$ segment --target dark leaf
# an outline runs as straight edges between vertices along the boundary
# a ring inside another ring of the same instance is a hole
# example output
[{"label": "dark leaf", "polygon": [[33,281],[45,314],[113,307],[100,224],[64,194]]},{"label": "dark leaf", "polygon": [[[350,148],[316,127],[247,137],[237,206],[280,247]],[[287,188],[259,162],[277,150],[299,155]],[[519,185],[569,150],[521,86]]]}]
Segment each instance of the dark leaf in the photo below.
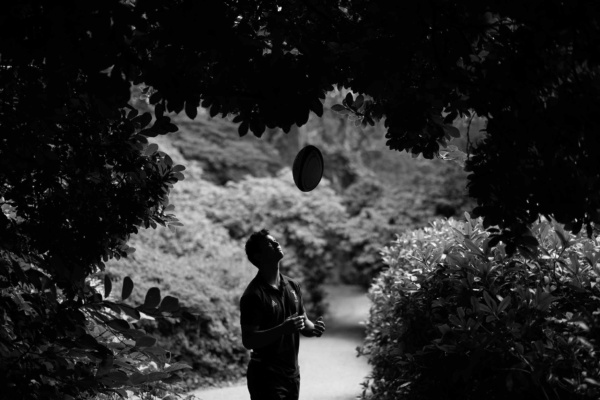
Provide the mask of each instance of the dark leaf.
[{"label": "dark leaf", "polygon": [[144,383],[147,382],[147,376],[143,374],[138,372],[134,372],[130,377],[130,382],[134,385],[139,385]]},{"label": "dark leaf", "polygon": [[257,118],[256,118],[251,121],[250,125],[250,129],[253,133],[255,136],[260,138],[264,132],[266,128],[266,126],[263,121]]},{"label": "dark leaf", "polygon": [[138,320],[141,318],[139,311],[132,307],[124,304],[120,304],[118,305],[123,312],[130,317],[135,319]]},{"label": "dark leaf", "polygon": [[122,295],[121,296],[122,300],[126,300],[131,294],[133,289],[133,282],[130,277],[125,277],[123,283],[122,291]]},{"label": "dark leaf", "polygon": [[98,367],[96,374],[97,377],[107,374],[111,369],[113,365],[114,359],[113,353],[108,355],[102,360]]},{"label": "dark leaf", "polygon": [[127,399],[128,397],[127,391],[124,389],[113,389],[112,391],[116,393],[123,399]]},{"label": "dark leaf", "polygon": [[162,372],[151,372],[150,374],[146,375],[147,377],[147,382],[159,381],[165,379],[169,377],[169,374]]},{"label": "dark leaf", "polygon": [[347,109],[347,108],[340,104],[336,104],[331,107],[331,109],[334,111],[343,114],[347,114],[351,113],[351,111]]},{"label": "dark leaf", "polygon": [[144,155],[148,156],[152,155],[157,151],[158,151],[159,146],[155,143],[150,143],[144,152]]},{"label": "dark leaf", "polygon": [[135,346],[138,347],[151,347],[155,345],[157,341],[155,337],[149,336],[142,336],[136,340]]},{"label": "dark leaf", "polygon": [[361,93],[361,95],[357,96],[356,100],[354,102],[353,107],[358,110],[363,105],[364,101],[364,97]]},{"label": "dark leaf", "polygon": [[170,133],[173,133],[178,131],[179,129],[176,124],[170,123],[165,125],[165,130]]},{"label": "dark leaf", "polygon": [[152,116],[149,112],[145,112],[145,113],[139,116],[135,117],[132,121],[133,122],[137,124],[138,124],[139,128],[141,129],[147,126],[152,120]]},{"label": "dark leaf", "polygon": [[446,124],[452,124],[453,121],[457,118],[458,114],[459,113],[455,110],[446,115],[446,116],[443,121],[445,125]]},{"label": "dark leaf", "polygon": [[83,349],[91,349],[95,350],[99,348],[100,344],[94,337],[89,334],[86,333],[76,338],[76,342],[75,340],[76,345]]},{"label": "dark leaf", "polygon": [[210,107],[209,114],[211,118],[216,116],[219,112],[220,108],[220,105],[217,103],[212,103],[214,104]]},{"label": "dark leaf", "polygon": [[492,237],[491,235],[488,245],[491,248],[495,247],[500,241],[503,238],[499,235],[493,235]]},{"label": "dark leaf", "polygon": [[298,127],[302,126],[307,123],[309,116],[309,110],[307,109],[302,108],[298,108],[295,113],[295,118],[296,116],[295,122]]},{"label": "dark leaf", "polygon": [[162,99],[162,95],[158,92],[156,92],[152,94],[149,99],[150,104],[154,104],[153,105],[157,103]]},{"label": "dark leaf", "polygon": [[155,137],[162,133],[162,132],[158,127],[154,126],[153,127],[146,129],[143,130],[138,133],[141,135],[143,135],[147,137]]},{"label": "dark leaf", "polygon": [[113,385],[117,386],[126,383],[129,379],[126,373],[121,371],[115,371],[103,376],[100,380],[103,383],[109,385]]},{"label": "dark leaf", "polygon": [[164,356],[165,358],[166,352],[163,348],[156,346],[153,347],[149,347],[144,349],[144,353],[149,355],[154,359],[160,361]]},{"label": "dark leaf", "polygon": [[137,109],[133,109],[127,114],[127,118],[130,119],[132,119],[136,117],[139,113]]},{"label": "dark leaf", "polygon": [[198,112],[197,107],[195,103],[190,101],[186,101],[185,106],[185,112],[188,117],[189,118],[193,120],[197,116]]},{"label": "dark leaf", "polygon": [[155,113],[156,119],[159,119],[163,117],[165,111],[165,107],[163,103],[157,103],[155,107]]},{"label": "dark leaf", "polygon": [[323,114],[323,105],[318,99],[314,99],[311,101],[310,108],[318,117],[321,117]]},{"label": "dark leaf", "polygon": [[141,337],[146,336],[148,335],[145,331],[137,329],[130,329],[128,330],[121,331],[121,332],[125,337],[136,340]]},{"label": "dark leaf", "polygon": [[352,93],[349,92],[345,97],[344,101],[343,99],[344,104],[350,107],[353,105],[354,101]]},{"label": "dark leaf", "polygon": [[131,328],[128,322],[122,319],[114,319],[107,322],[107,325],[112,328],[119,331],[123,331],[130,330]]},{"label": "dark leaf", "polygon": [[164,312],[171,312],[175,311],[180,308],[179,307],[179,301],[177,298],[170,296],[166,296],[162,301],[159,308],[159,311]]},{"label": "dark leaf", "polygon": [[538,241],[535,237],[531,236],[522,236],[518,239],[518,243],[521,245],[529,247],[535,247],[539,246],[539,242]]},{"label": "dark leaf", "polygon": [[459,129],[451,125],[444,125],[443,129],[446,134],[454,138],[458,138],[460,137],[460,133]]},{"label": "dark leaf", "polygon": [[242,137],[246,135],[248,133],[249,129],[249,124],[246,120],[239,125],[238,130],[239,136]]},{"label": "dark leaf", "polygon": [[104,275],[104,298],[107,298],[112,290],[112,283],[109,276],[108,275]]},{"label": "dark leaf", "polygon": [[160,289],[156,287],[151,287],[148,291],[145,297],[144,306],[146,308],[154,308],[158,306],[161,300]]}]

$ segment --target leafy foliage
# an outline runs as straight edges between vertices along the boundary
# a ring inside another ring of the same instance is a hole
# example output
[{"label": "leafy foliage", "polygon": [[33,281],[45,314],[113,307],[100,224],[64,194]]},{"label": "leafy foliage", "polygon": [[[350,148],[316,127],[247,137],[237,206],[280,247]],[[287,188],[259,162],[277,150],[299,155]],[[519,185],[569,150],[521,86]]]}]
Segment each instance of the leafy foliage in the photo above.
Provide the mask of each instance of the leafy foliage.
[{"label": "leafy foliage", "polygon": [[[156,339],[134,325],[143,313],[156,319],[173,318],[178,319],[186,315],[191,316],[172,296],[161,299],[159,289],[155,287],[148,291],[145,301],[136,307],[124,302],[134,285],[130,278],[125,278],[121,295],[109,297],[113,283],[106,275],[103,282],[97,279],[87,280],[81,298],[71,299],[52,288],[50,279],[35,267],[25,266],[22,259],[16,259],[13,254],[2,251],[3,272],[2,279],[4,284],[0,294],[2,309],[0,336],[0,369],[4,378],[0,387],[5,398],[37,399],[42,398],[80,398],[100,393],[115,393],[123,397],[127,396],[126,390],[139,394],[151,392],[163,394],[173,389],[169,385],[181,379],[183,370],[191,368],[186,364],[173,361],[168,351],[156,345]],[[18,280],[19,284],[9,286],[5,284]],[[148,370],[149,365],[155,366],[153,371]]]},{"label": "leafy foliage", "polygon": [[[102,268],[105,261],[132,253],[126,241],[142,227],[179,224],[170,212],[167,196],[172,184],[183,179],[182,168],[173,164],[169,156],[146,144],[146,139],[178,130],[167,114],[184,112],[194,119],[201,103],[212,116],[234,114],[240,136],[252,131],[259,138],[267,128],[281,127],[285,131],[306,124],[310,111],[321,117],[325,93],[338,84],[353,91],[342,105],[356,121],[368,123],[385,120],[389,148],[433,158],[456,134],[453,119],[476,114],[487,119],[488,138],[465,161],[470,174],[469,193],[479,201],[475,211],[488,227],[497,223],[502,230],[495,238],[506,242],[508,251],[532,244],[525,227],[540,214],[552,216],[575,233],[585,227],[589,236],[600,218],[598,137],[595,133],[595,115],[598,108],[598,6],[593,2],[461,2],[448,0],[384,3],[367,0],[342,0],[320,3],[309,0],[291,1],[282,6],[274,0],[197,2],[192,0],[150,1],[27,1],[10,4],[0,18],[0,112],[2,123],[0,174],[0,238],[4,261],[0,273],[5,297],[20,294],[32,279],[20,272],[28,267],[44,275],[42,286],[34,287],[30,301],[53,313],[72,302],[87,305],[88,277]],[[155,109],[140,113],[129,105],[131,84],[138,85]],[[316,256],[301,246],[308,241],[305,226],[299,223],[298,229],[283,233],[306,259]],[[24,344],[14,365],[3,364],[3,368],[21,367],[32,339],[23,332],[12,342]],[[65,307],[81,331],[86,329],[85,322],[72,307]],[[26,327],[32,314],[13,314]],[[329,242],[315,240],[315,248],[326,249]],[[316,282],[322,279],[320,269],[314,269]],[[53,298],[46,304],[46,289]]]},{"label": "leafy foliage", "polygon": [[[16,96],[28,100],[6,102],[6,120],[25,121],[26,116],[42,114],[24,112],[32,105],[46,104],[49,117],[40,121],[68,120],[86,125],[70,116],[88,105],[113,118],[128,99],[129,83],[142,84],[151,104],[158,106],[155,123],[143,133],[151,137],[177,130],[164,111],[197,116],[199,104],[208,109],[211,115],[233,115],[241,136],[250,131],[260,137],[267,128],[301,126],[307,122],[311,111],[321,117],[326,93],[338,85],[353,90],[336,110],[367,126],[384,119],[389,148],[431,158],[457,152],[446,147],[458,134],[452,123],[457,118],[476,115],[487,120],[487,139],[465,158],[470,174],[469,194],[478,200],[477,215],[483,215],[486,226],[497,225],[506,230],[505,240],[540,214],[552,216],[576,233],[584,226],[590,232],[599,218],[597,137],[594,133],[595,111],[598,107],[598,75],[600,59],[596,46],[600,35],[598,6],[593,2],[512,3],[441,0],[407,3],[383,3],[371,0],[316,2],[312,0],[288,1],[284,6],[273,0],[234,1],[199,3],[192,1],[94,1],[83,4],[66,0],[52,5],[32,0],[10,6],[2,25],[2,82],[7,100],[29,89],[30,96]],[[50,88],[48,92],[37,90],[36,84]]]},{"label": "leafy foliage", "polygon": [[[131,370],[112,362],[117,352],[124,358],[133,359],[134,345],[126,345],[125,350],[112,348],[93,335],[91,324],[112,332],[117,328],[109,325],[110,320],[101,309],[122,307],[105,301],[89,283],[88,276],[104,268],[104,260],[126,256],[136,250],[126,244],[130,234],[137,232],[137,228],[179,223],[168,211],[168,193],[173,184],[183,178],[182,167],[174,164],[168,155],[147,144],[145,137],[137,133],[152,120],[149,114],[121,113],[115,121],[106,121],[96,113],[81,108],[81,103],[70,102],[70,119],[48,120],[43,112],[19,120],[18,114],[27,110],[14,110],[13,119],[3,125],[2,160],[0,199],[3,211],[0,215],[3,263],[0,267],[3,300],[6,306],[3,351],[1,368],[5,381],[5,392],[19,398],[35,398],[45,392],[51,398],[65,393],[77,398],[84,393],[113,390],[160,380],[141,378],[132,380]],[[15,105],[11,96],[18,96],[22,102],[34,101],[29,96],[44,94],[48,88],[19,85],[2,92],[2,103]],[[173,374],[166,372],[156,376],[166,380]],[[103,379],[104,373],[108,377],[118,376],[117,380]]]},{"label": "leafy foliage", "polygon": [[[114,27],[123,21],[125,5],[118,2],[105,3],[104,12],[98,13],[98,4],[26,2],[12,5],[1,18],[0,31],[0,115],[2,122],[0,173],[0,286],[3,309],[0,370],[2,393],[12,398],[77,398],[103,392],[161,385],[158,381],[171,379],[175,372],[163,369],[166,360],[159,360],[161,372],[150,378],[136,375],[138,348],[151,348],[149,338],[136,344],[134,335],[121,319],[121,312],[138,312],[133,306],[109,303],[90,282],[91,275],[101,271],[108,259],[125,257],[135,251],[127,243],[129,236],[142,227],[177,224],[176,218],[168,213],[168,194],[173,184],[182,179],[182,167],[173,163],[170,157],[148,143],[146,137],[176,129],[158,109],[154,116],[147,112],[141,113],[127,105],[130,85],[122,80],[112,61],[126,49],[127,34]],[[112,346],[113,340],[131,341],[120,349]],[[148,312],[156,309],[147,304]],[[155,356],[146,354],[140,360]]]},{"label": "leafy foliage", "polygon": [[310,111],[322,116],[324,94],[338,84],[354,91],[335,109],[353,117],[355,123],[371,124],[384,118],[389,148],[433,158],[459,133],[451,123],[458,117],[477,115],[486,118],[488,138],[466,159],[470,173],[470,194],[478,200],[477,215],[484,216],[486,227],[497,224],[509,233],[534,220],[539,214],[551,215],[577,233],[584,224],[589,232],[599,217],[597,136],[592,133],[598,98],[597,78],[600,59],[595,44],[600,35],[597,4],[588,2],[536,3],[464,2],[441,0],[430,2],[386,4],[370,0],[354,1],[339,0],[320,4],[310,1],[278,2],[261,0],[246,2],[216,2],[200,6],[191,1],[166,3],[138,2],[122,10],[134,23],[137,35],[132,35],[130,57],[119,57],[119,70],[156,90],[150,100],[178,113],[184,109],[193,118],[197,104],[209,107],[211,115],[235,115],[241,136],[250,131],[260,137],[266,128],[281,127],[287,132],[293,124],[305,125]]},{"label": "leafy foliage", "polygon": [[[600,248],[596,240],[570,234],[558,223],[542,221],[531,227],[531,242],[522,247],[519,254],[508,256],[502,243],[492,250],[490,246],[491,236],[483,230],[481,220],[471,220],[468,215],[465,222],[437,220],[428,228],[406,233],[381,252],[389,268],[378,277],[370,291],[373,306],[367,328],[368,335],[361,353],[369,356],[373,367],[372,380],[366,383],[363,398],[394,399],[401,397],[409,399],[504,398],[569,399],[597,398],[600,392],[600,370],[597,363],[600,322],[600,269],[598,264]],[[533,242],[539,240],[539,252]]]}]

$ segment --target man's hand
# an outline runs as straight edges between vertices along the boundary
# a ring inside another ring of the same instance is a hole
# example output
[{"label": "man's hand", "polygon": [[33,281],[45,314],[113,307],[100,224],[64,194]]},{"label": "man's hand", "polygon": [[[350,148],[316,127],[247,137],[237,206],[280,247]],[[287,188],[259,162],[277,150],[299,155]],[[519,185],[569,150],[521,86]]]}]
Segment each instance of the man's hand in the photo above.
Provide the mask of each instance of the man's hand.
[{"label": "man's hand", "polygon": [[304,315],[300,316],[296,313],[285,320],[283,324],[283,330],[284,334],[290,334],[301,331],[305,328],[305,320]]},{"label": "man's hand", "polygon": [[314,326],[313,333],[315,337],[321,337],[325,330],[325,324],[321,315],[320,317],[316,318],[318,319],[314,322]]},{"label": "man's hand", "polygon": [[308,337],[321,337],[325,329],[325,324],[322,317],[318,317],[314,323],[307,318],[305,324],[305,329],[301,332],[303,336]]}]

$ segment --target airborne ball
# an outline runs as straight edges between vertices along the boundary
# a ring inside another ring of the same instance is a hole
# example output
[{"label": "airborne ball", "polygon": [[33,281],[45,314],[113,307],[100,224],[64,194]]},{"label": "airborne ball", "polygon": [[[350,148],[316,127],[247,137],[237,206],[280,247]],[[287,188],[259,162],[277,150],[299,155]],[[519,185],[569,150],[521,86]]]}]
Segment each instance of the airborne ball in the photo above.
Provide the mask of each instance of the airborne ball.
[{"label": "airborne ball", "polygon": [[324,169],[324,164],[322,155],[319,149],[312,145],[308,145],[299,151],[294,161],[292,169],[294,182],[299,189],[304,192],[308,192],[311,191],[317,187],[322,177]]}]

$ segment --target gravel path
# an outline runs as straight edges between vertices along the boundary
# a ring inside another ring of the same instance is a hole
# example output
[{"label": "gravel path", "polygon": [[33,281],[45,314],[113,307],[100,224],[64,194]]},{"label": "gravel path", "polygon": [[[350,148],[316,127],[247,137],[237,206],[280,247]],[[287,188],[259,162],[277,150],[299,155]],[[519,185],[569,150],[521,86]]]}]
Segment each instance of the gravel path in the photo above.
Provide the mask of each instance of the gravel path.
[{"label": "gravel path", "polygon": [[[330,304],[330,317],[326,320],[327,330],[321,338],[306,338],[301,336],[299,359],[301,374],[301,381],[300,400],[353,400],[361,393],[361,383],[370,371],[367,361],[364,357],[358,358],[356,349],[362,342],[364,329],[359,322],[367,320],[370,303],[362,289],[355,286],[326,286],[327,300]],[[241,381],[237,385],[223,388],[200,390],[189,393],[195,395],[198,400],[250,400],[245,381]]]}]

